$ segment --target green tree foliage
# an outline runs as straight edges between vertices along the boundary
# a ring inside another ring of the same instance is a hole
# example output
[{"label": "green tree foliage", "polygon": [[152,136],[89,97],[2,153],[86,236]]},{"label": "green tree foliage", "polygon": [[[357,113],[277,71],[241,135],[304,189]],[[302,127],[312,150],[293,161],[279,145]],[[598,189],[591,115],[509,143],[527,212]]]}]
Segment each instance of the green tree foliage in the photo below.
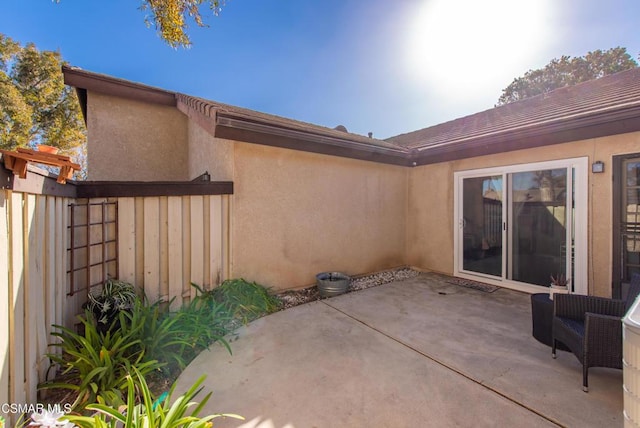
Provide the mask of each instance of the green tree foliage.
[{"label": "green tree foliage", "polygon": [[546,93],[559,88],[576,84],[637,67],[637,62],[627,53],[626,48],[617,47],[605,51],[599,50],[590,52],[583,57],[577,57],[563,56],[558,59],[554,59],[543,68],[529,71],[522,77],[516,78],[508,87],[504,89],[496,105],[502,105]]},{"label": "green tree foliage", "polygon": [[142,0],[142,4],[141,9],[150,13],[146,20],[147,25],[154,24],[160,36],[166,43],[175,48],[180,47],[189,47],[191,42],[187,34],[187,21],[191,18],[200,27],[206,26],[203,21],[200,12],[200,6],[204,4],[208,4],[211,11],[217,16],[221,11],[224,0]]},{"label": "green tree foliage", "polygon": [[85,128],[76,94],[70,87],[65,86],[61,69],[63,63],[59,52],[39,51],[32,42],[23,47],[5,35],[0,34],[0,148],[10,149],[43,143],[57,147],[68,153],[86,142]]}]

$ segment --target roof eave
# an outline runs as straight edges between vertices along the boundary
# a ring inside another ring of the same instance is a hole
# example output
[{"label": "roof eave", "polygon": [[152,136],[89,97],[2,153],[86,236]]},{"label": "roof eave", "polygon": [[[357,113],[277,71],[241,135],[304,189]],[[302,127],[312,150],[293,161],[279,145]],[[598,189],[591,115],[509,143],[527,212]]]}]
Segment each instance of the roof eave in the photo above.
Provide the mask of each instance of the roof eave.
[{"label": "roof eave", "polygon": [[215,122],[215,137],[223,138],[237,141],[323,154],[402,166],[410,166],[409,150],[387,148],[361,143],[351,140],[301,131],[259,122],[217,111]]},{"label": "roof eave", "polygon": [[461,159],[539,147],[575,141],[640,131],[640,105],[634,107],[586,116],[577,117],[562,121],[542,124],[524,129],[514,130],[498,134],[482,136],[462,141],[453,141],[448,144],[431,148],[427,147],[416,152],[413,158],[417,165],[424,165]]},{"label": "roof eave", "polygon": [[[176,106],[176,98],[174,92],[164,90],[108,76],[86,71],[75,67],[63,66],[62,70],[64,77],[64,83],[75,88],[128,99],[155,104],[171,106]],[[86,112],[86,97],[82,107]]]}]

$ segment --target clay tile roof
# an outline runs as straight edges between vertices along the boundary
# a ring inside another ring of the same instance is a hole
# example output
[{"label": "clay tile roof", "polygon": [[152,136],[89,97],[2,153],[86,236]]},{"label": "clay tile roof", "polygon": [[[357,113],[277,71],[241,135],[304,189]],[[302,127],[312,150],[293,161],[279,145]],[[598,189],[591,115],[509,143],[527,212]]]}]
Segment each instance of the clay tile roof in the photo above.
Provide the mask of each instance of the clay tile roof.
[{"label": "clay tile roof", "polygon": [[538,128],[554,126],[571,121],[581,120],[583,124],[591,118],[600,117],[607,113],[627,110],[640,106],[640,67],[576,85],[555,90],[548,93],[498,107],[441,124],[389,138],[387,141],[409,149],[414,149],[426,152],[433,148],[443,149],[447,146],[453,146],[479,139],[495,138],[496,140],[509,135],[534,130]]},{"label": "clay tile roof", "polygon": [[82,107],[86,114],[86,90],[154,103],[176,106],[214,136],[246,142],[400,165],[414,166],[579,140],[640,131],[640,68],[633,69],[495,108],[441,124],[382,140],[247,109],[161,89],[71,67],[64,66],[65,83],[78,88]]}]

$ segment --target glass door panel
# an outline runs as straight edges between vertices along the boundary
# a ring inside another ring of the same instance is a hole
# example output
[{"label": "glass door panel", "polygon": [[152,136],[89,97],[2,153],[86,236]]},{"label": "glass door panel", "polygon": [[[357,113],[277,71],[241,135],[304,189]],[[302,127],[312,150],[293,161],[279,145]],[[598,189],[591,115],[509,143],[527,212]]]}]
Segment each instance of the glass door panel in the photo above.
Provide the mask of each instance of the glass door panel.
[{"label": "glass door panel", "polygon": [[567,275],[567,248],[572,248],[567,243],[567,168],[560,168],[512,173],[508,175],[510,203],[508,240],[509,244],[508,265],[508,279],[520,282],[545,286],[549,285],[551,275]]},{"label": "glass door panel", "polygon": [[463,270],[495,276],[502,277],[503,255],[502,249],[503,211],[503,180],[502,175],[481,177],[465,178],[463,182],[462,244],[463,254],[462,260]]}]

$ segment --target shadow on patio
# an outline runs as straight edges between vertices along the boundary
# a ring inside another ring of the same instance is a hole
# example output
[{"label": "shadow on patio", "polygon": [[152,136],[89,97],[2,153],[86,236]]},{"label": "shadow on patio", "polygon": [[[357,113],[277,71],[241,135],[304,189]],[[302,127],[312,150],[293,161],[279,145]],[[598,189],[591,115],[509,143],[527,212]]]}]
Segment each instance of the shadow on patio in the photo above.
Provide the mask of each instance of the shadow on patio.
[{"label": "shadow on patio", "polygon": [[434,274],[422,274],[415,278],[396,282],[292,308],[261,319],[240,330],[238,339],[232,343],[233,356],[218,345],[196,358],[180,377],[177,391],[183,391],[204,372],[208,374],[204,387],[214,393],[203,414],[225,412],[242,414],[247,421],[216,420],[216,426],[270,427],[387,426],[543,426],[610,427],[623,425],[622,370],[590,369],[590,393],[582,393],[581,366],[572,354],[560,351],[557,360],[552,360],[550,348],[532,338],[530,295],[504,289],[488,293],[447,283],[446,277]]}]

